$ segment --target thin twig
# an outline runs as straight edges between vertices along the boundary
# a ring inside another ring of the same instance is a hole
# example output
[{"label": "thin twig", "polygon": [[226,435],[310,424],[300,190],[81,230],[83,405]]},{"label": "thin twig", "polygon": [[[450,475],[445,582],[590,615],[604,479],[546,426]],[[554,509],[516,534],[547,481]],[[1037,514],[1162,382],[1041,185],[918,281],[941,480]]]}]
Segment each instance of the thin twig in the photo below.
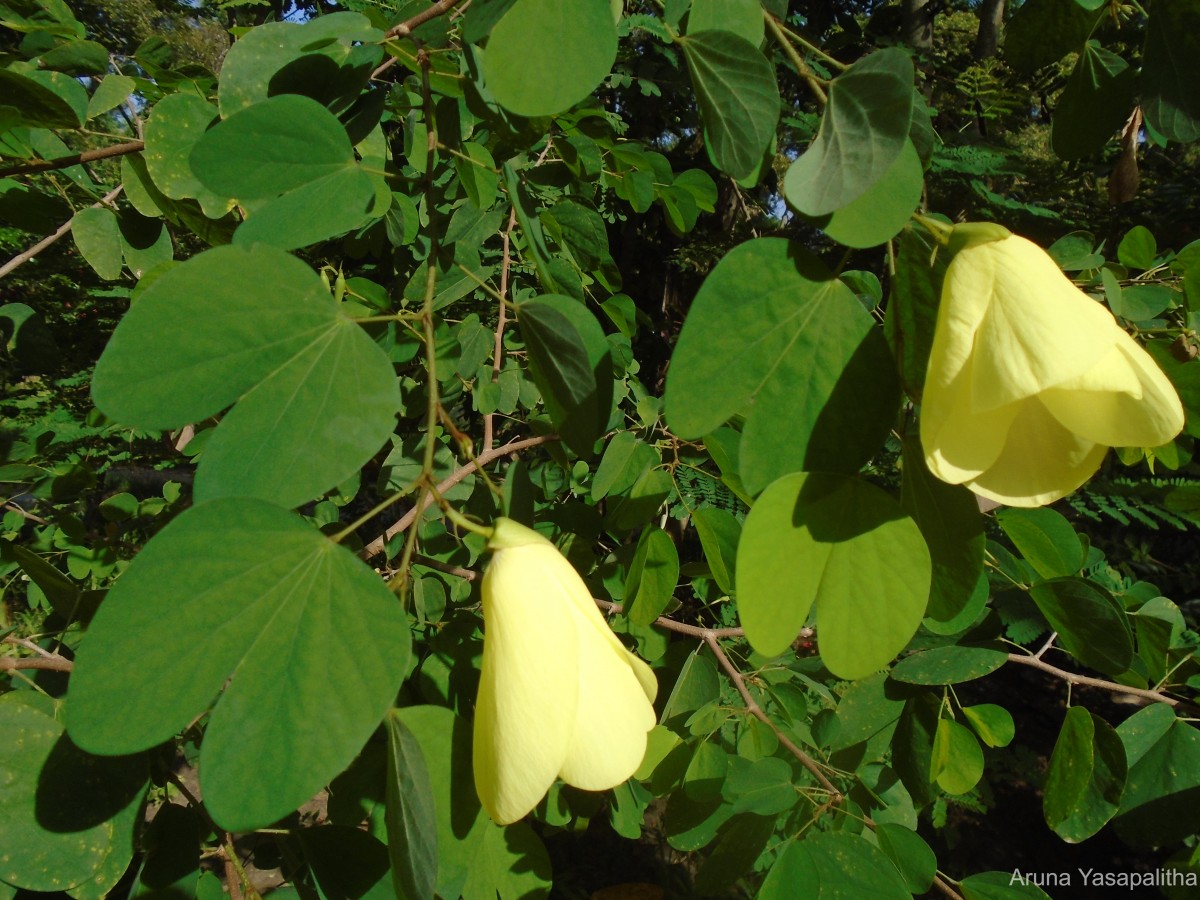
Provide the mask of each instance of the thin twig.
[{"label": "thin twig", "polygon": [[[480,454],[470,463],[458,469],[437,485],[436,489],[439,494],[444,494],[471,474],[497,459],[517,453],[529,448],[558,440],[558,435],[550,434],[512,441],[494,449]],[[426,493],[417,505],[391,526],[379,537],[359,551],[360,558],[369,559],[383,552],[389,540],[396,535],[406,530],[433,502],[432,494]]]},{"label": "thin twig", "polygon": [[1080,684],[1134,696],[1175,707],[1183,705],[1193,706],[1186,701],[1171,697],[1158,691],[1138,688],[1071,672],[1046,663],[1038,657],[1024,654],[1007,654],[1010,662],[1031,667],[1055,676],[1071,684]]},{"label": "thin twig", "polygon": [[31,651],[44,658],[53,658],[55,655],[41,647],[34,642],[25,638],[10,635],[3,638],[3,643],[11,644],[16,646],[20,646]]},{"label": "thin twig", "polygon": [[1034,653],[1034,658],[1041,659],[1045,654],[1054,644],[1058,636],[1057,631],[1053,631],[1050,635],[1040,649]]},{"label": "thin twig", "polygon": [[10,502],[3,505],[4,510],[15,512],[27,520],[43,525],[50,525],[49,521],[41,517],[27,511],[15,503]]},{"label": "thin twig", "polygon": [[144,149],[144,142],[140,140],[131,141],[102,148],[87,150],[65,156],[25,163],[4,169],[0,169],[0,178],[66,168],[83,163],[140,152]]},{"label": "thin twig", "polygon": [[40,657],[25,658],[0,657],[0,671],[10,671],[28,669],[70,672],[73,668],[73,661],[60,656]]},{"label": "thin twig", "polygon": [[774,39],[784,52],[821,106],[825,106],[829,100],[820,80],[799,54],[774,16],[764,11],[764,20]]},{"label": "thin twig", "polygon": [[[432,19],[450,12],[459,0],[437,0],[439,1],[402,23],[395,26],[386,33],[385,40],[401,37],[406,37],[414,30]],[[396,63],[396,57],[391,57],[383,62],[372,72],[371,79],[376,78]],[[471,0],[466,0],[456,12],[460,13],[470,5]]]},{"label": "thin twig", "polygon": [[[511,235],[517,221],[515,204],[511,209],[509,218],[502,237],[502,262],[500,280],[498,321],[496,326],[493,352],[492,383],[498,382],[503,360],[503,338],[506,322],[506,302],[508,295],[508,284],[511,261]],[[494,438],[494,414],[490,413],[484,416],[484,429],[483,446],[484,451],[492,449]]]},{"label": "thin twig", "polygon": [[225,842],[221,848],[224,867],[225,878],[230,900],[244,900],[241,880],[242,872],[240,864],[237,858],[232,835],[225,832]]},{"label": "thin twig", "polygon": [[[744,631],[741,627],[719,628],[713,629],[690,625],[665,617],[659,617],[652,624],[667,630],[697,638],[704,639],[711,635],[719,639],[740,638],[744,637]],[[607,612],[614,614],[620,614],[624,612],[623,606],[613,602],[594,598],[594,602]]]},{"label": "thin twig", "polygon": [[475,581],[480,576],[477,571],[446,563],[415,553],[412,558],[412,563],[460,577],[468,581]]},{"label": "thin twig", "polygon": [[841,801],[842,793],[828,778],[819,764],[787,737],[762,709],[750,693],[740,672],[728,658],[715,635],[710,632],[704,636],[704,640],[730,678],[741,697],[749,713],[769,727],[776,736],[782,746],[806,768],[829,794],[831,804],[835,805]]},{"label": "thin twig", "polygon": [[939,876],[935,875],[933,882],[933,887],[937,888],[942,894],[955,900],[963,900],[962,895],[960,894]]},{"label": "thin twig", "polygon": [[[15,256],[2,266],[0,266],[0,278],[4,277],[21,265],[33,258],[67,234],[72,228],[73,218],[61,226],[54,232],[32,247]],[[119,185],[91,207],[95,208],[107,205],[113,202],[123,189],[123,185]]]}]

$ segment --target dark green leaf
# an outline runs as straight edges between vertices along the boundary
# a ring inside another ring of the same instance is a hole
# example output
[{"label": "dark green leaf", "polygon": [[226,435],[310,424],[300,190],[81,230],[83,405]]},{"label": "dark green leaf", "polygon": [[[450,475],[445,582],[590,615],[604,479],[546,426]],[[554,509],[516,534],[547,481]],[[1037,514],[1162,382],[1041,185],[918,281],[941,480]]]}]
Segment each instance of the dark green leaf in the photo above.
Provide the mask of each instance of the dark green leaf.
[{"label": "dark green leaf", "polygon": [[1028,74],[1041,67],[1057,61],[1068,52],[1081,49],[1099,16],[1099,11],[1087,11],[1077,3],[1058,0],[1026,0],[1016,11],[1006,26],[1004,54],[1009,63],[1021,73]]},{"label": "dark green leaf", "polygon": [[874,900],[908,900],[911,896],[900,873],[884,853],[861,836],[843,831],[809,833],[804,839],[788,844],[771,868],[757,896],[759,900],[792,900],[802,897],[806,900],[847,900],[870,897]]},{"label": "dark green leaf", "polygon": [[945,646],[919,652],[897,663],[889,675],[896,680],[913,684],[932,685],[956,684],[977,679],[999,669],[1007,660],[1007,654],[1002,651],[983,647]]},{"label": "dark green leaf", "polygon": [[1090,155],[1101,149],[1128,118],[1134,100],[1135,73],[1126,61],[1093,41],[1088,41],[1060,98],[1052,119],[1052,147],[1057,155],[1066,159],[1074,159]]},{"label": "dark green leaf", "polygon": [[1070,524],[1061,514],[1046,508],[1023,509],[1019,508],[1008,508],[997,512],[996,518],[1001,527],[1026,560],[1042,578],[1075,575],[1084,563],[1084,551],[1078,536]]},{"label": "dark green leaf", "polygon": [[625,585],[625,609],[630,620],[636,624],[649,625],[663,613],[671,601],[679,575],[679,556],[674,543],[665,531],[651,527],[644,531],[638,543]]},{"label": "dark green leaf", "polygon": [[1047,824],[1063,839],[1072,843],[1084,840],[1098,832],[1117,812],[1125,785],[1127,769],[1125,750],[1116,732],[1108,723],[1081,707],[1073,707],[1068,710],[1051,758],[1043,799],[1043,810]]},{"label": "dark green leaf", "polygon": [[1128,616],[1122,606],[1108,591],[1089,581],[1079,578],[1060,578],[1036,584],[1030,591],[1030,595],[1055,631],[1062,646],[1083,664],[1104,673],[1115,675],[1128,670],[1133,658],[1132,633]]},{"label": "dark green leaf", "polygon": [[1200,57],[1200,3],[1195,0],[1176,0],[1155,5],[1146,29],[1141,87],[1143,108],[1147,124],[1170,140],[1188,142],[1200,138],[1200,83],[1194,73],[1195,60]]},{"label": "dark green leaf", "polygon": [[437,826],[433,788],[420,743],[400,718],[396,710],[391,710],[385,720],[389,743],[387,774],[387,813],[388,853],[391,863],[392,877],[399,900],[415,900],[433,897],[437,880]]}]

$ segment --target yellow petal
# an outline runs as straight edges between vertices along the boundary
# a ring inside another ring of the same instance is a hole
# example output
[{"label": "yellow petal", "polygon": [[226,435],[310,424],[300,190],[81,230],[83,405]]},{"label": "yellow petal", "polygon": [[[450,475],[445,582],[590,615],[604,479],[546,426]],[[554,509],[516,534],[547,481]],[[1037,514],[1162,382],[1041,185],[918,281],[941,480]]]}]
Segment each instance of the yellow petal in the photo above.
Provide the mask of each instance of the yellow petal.
[{"label": "yellow petal", "polygon": [[1111,316],[1070,282],[1044,250],[1022,237],[1012,237],[968,248],[956,255],[947,270],[942,302],[975,310],[985,297],[987,309],[974,334],[973,408],[979,413],[1029,397],[1089,371],[1108,351],[1114,341]]},{"label": "yellow petal", "polygon": [[608,789],[630,778],[644,757],[647,734],[656,724],[652,702],[658,686],[651,670],[622,645],[606,624],[578,573],[551,543],[532,530],[506,519],[499,519],[488,546],[495,552],[482,584],[485,625],[485,646],[474,733],[476,791],[489,815],[502,825],[523,817],[541,800],[557,775],[576,787],[593,790]]},{"label": "yellow petal", "polygon": [[[504,825],[522,818],[544,797],[562,766],[573,738],[579,696],[578,630],[568,606],[562,600],[561,568],[545,550],[534,546],[496,552],[485,574],[482,589],[485,635],[481,677],[476,706],[473,745],[476,790],[484,807],[494,821]],[[551,545],[549,553],[570,568]]]},{"label": "yellow petal", "polygon": [[922,444],[930,471],[941,480],[954,484],[970,481],[989,468],[1002,453],[1011,426],[1021,404],[1016,403],[983,412],[976,412],[972,406],[972,366],[969,360],[950,385],[943,386],[935,381],[926,381],[920,426]]},{"label": "yellow petal", "polygon": [[976,493],[1010,506],[1033,507],[1048,504],[1075,490],[1096,472],[1107,451],[1107,446],[1096,444],[1078,436],[1063,426],[1038,399],[1033,398],[1019,404],[1019,412],[1012,422],[1004,449],[992,466],[967,484]]},{"label": "yellow petal", "polygon": [[1183,429],[1184,413],[1178,396],[1170,382],[1146,352],[1114,323],[1118,336],[1111,352],[1087,374],[1044,393],[1042,399],[1049,410],[1066,428],[1092,441],[1110,446],[1156,447],[1168,442]]}]

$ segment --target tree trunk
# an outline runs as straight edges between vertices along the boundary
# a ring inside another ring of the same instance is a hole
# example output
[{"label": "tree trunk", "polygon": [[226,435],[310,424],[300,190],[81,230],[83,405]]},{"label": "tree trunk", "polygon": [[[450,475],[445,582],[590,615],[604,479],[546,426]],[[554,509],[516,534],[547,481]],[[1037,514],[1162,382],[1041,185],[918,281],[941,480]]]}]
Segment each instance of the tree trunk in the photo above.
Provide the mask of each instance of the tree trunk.
[{"label": "tree trunk", "polygon": [[983,0],[979,10],[980,22],[975,43],[973,49],[973,57],[977,60],[981,60],[996,56],[998,49],[1000,35],[1004,17],[1006,4],[1005,0]]},{"label": "tree trunk", "polygon": [[904,0],[903,7],[903,36],[905,44],[916,51],[924,51],[932,48],[933,40],[933,23],[935,14],[933,0]]}]

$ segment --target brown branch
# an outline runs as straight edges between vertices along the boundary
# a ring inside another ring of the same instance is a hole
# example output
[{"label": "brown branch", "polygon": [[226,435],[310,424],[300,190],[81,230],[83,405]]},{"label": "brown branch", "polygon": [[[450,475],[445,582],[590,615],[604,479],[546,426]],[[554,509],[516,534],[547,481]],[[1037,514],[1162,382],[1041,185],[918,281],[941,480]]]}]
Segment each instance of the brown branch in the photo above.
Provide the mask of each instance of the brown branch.
[{"label": "brown branch", "polygon": [[14,512],[26,519],[42,525],[50,525],[49,521],[41,517],[27,511],[17,504],[11,502],[3,504],[3,509]]},{"label": "brown branch", "polygon": [[[406,37],[414,30],[434,18],[451,12],[458,0],[440,0],[404,22],[395,26],[386,33],[385,40],[402,37]],[[371,74],[372,79],[376,78],[395,64],[397,58],[393,56],[382,63]],[[461,13],[470,5],[471,0],[467,0],[454,12]]]},{"label": "brown branch", "polygon": [[945,881],[939,876],[935,875],[933,882],[933,887],[937,888],[942,894],[955,900],[963,900],[962,895],[956,891]]},{"label": "brown branch", "polygon": [[[738,638],[744,637],[744,630],[739,627],[711,629],[697,626],[693,626],[664,617],[659,617],[652,624],[674,632],[706,640],[710,635],[719,639]],[[607,612],[614,614],[620,614],[624,612],[623,606],[613,602],[594,598],[594,602]]]},{"label": "brown branch", "polygon": [[1171,707],[1186,706],[1191,707],[1195,705],[1186,701],[1171,697],[1158,691],[1138,688],[1067,671],[1047,663],[1037,657],[1023,654],[1007,654],[1010,662],[1031,667],[1055,676],[1071,684],[1080,684],[1138,697],[1151,701],[1163,703]]},{"label": "brown branch", "polygon": [[[529,448],[558,440],[558,434],[549,434],[513,441],[494,449],[481,453],[470,463],[458,469],[436,486],[437,494],[443,495],[451,488],[461,482],[469,475],[495,460],[517,453]],[[388,540],[409,528],[412,524],[434,501],[433,494],[426,492],[416,506],[395,523],[387,528],[386,532],[364,547],[358,554],[362,559],[369,559],[385,551]]]},{"label": "brown branch", "polygon": [[835,805],[841,801],[842,793],[827,777],[819,764],[787,737],[775,723],[769,718],[749,692],[742,675],[729,659],[721,647],[716,636],[710,632],[704,636],[704,640],[730,678],[742,698],[748,712],[769,727],[776,736],[782,746],[806,768],[830,795],[830,802]]},{"label": "brown branch", "polygon": [[[33,258],[67,234],[72,228],[73,218],[62,225],[54,232],[32,247],[15,256],[2,266],[0,266],[0,278],[4,277],[21,265]],[[91,207],[94,208],[110,204],[120,193],[123,187],[119,185]]]},{"label": "brown branch", "polygon": [[[498,381],[503,359],[503,338],[506,322],[506,302],[508,294],[508,284],[511,262],[511,235],[517,221],[515,204],[511,209],[509,219],[502,237],[503,243],[502,265],[500,279],[498,322],[496,326],[493,352],[492,383]],[[484,429],[483,446],[485,451],[492,449],[494,437],[494,414],[490,413],[484,416]]]},{"label": "brown branch", "polygon": [[140,152],[144,149],[144,142],[139,139],[107,147],[82,151],[77,153],[51,159],[35,161],[0,170],[0,178],[60,169],[83,163]]},{"label": "brown branch", "polygon": [[73,661],[60,656],[51,656],[46,657],[20,658],[0,657],[0,672],[7,671],[30,669],[69,672],[73,670]]},{"label": "brown branch", "polygon": [[241,878],[242,874],[240,865],[236,857],[236,852],[231,834],[225,833],[225,842],[221,848],[221,855],[223,860],[225,879],[230,900],[244,900]]},{"label": "brown branch", "polygon": [[412,563],[460,577],[468,581],[475,581],[480,576],[477,571],[446,563],[415,553],[412,558]]}]

